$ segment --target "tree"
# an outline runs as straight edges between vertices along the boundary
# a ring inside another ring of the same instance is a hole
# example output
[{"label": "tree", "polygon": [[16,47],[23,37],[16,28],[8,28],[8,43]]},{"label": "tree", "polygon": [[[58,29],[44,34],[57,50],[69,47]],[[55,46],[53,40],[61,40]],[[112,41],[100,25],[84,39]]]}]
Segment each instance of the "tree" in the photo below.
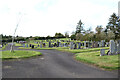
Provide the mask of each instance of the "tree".
[{"label": "tree", "polygon": [[77,23],[76,32],[75,34],[80,33],[83,31],[83,24],[81,20]]},{"label": "tree", "polygon": [[69,33],[67,32],[65,32],[65,37],[68,38],[69,38]]},{"label": "tree", "polygon": [[79,33],[77,33],[76,36],[76,40],[83,40],[83,36],[84,38],[83,34]]},{"label": "tree", "polygon": [[61,33],[55,33],[55,37],[60,38],[64,37],[65,36]]},{"label": "tree", "polygon": [[73,31],[71,36],[69,37],[72,39],[76,39],[76,36],[74,31]]},{"label": "tree", "polygon": [[95,28],[96,32],[95,36],[96,34],[96,40],[101,40],[105,38],[105,36],[106,36],[104,31],[103,30],[102,26],[100,25]]},{"label": "tree", "polygon": [[109,41],[111,39],[115,39],[115,35],[110,29],[107,34],[107,40]]},{"label": "tree", "polygon": [[99,34],[101,33],[103,29],[101,25],[98,25],[95,29],[98,35]]},{"label": "tree", "polygon": [[111,30],[115,35],[115,39],[119,39],[118,38],[120,39],[120,24],[119,26],[120,20],[119,18],[114,12],[109,19],[108,25],[106,26],[107,30]]}]

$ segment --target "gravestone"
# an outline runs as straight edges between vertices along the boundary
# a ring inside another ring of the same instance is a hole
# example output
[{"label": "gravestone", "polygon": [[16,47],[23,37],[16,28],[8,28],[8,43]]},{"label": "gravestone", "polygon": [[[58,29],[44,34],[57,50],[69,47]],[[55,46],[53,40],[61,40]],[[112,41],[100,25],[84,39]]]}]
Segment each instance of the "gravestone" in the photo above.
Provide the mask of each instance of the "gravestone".
[{"label": "gravestone", "polygon": [[70,49],[73,49],[73,42],[70,42]]},{"label": "gravestone", "polygon": [[66,47],[68,47],[68,43],[66,43]]},{"label": "gravestone", "polygon": [[39,43],[38,46],[39,48]]},{"label": "gravestone", "polygon": [[57,41],[57,47],[59,47],[59,41]]},{"label": "gravestone", "polygon": [[102,47],[99,45],[102,43],[98,42],[98,47]]},{"label": "gravestone", "polygon": [[31,43],[29,46],[32,47]]},{"label": "gravestone", "polygon": [[81,49],[81,43],[78,43],[78,49]]},{"label": "gravestone", "polygon": [[74,49],[77,49],[77,45],[78,44],[74,43]]},{"label": "gravestone", "polygon": [[59,47],[61,47],[61,42],[59,42]]},{"label": "gravestone", "polygon": [[86,50],[86,41],[84,41],[84,47]]},{"label": "gravestone", "polygon": [[51,48],[52,47],[55,45],[51,44]]},{"label": "gravestone", "polygon": [[25,46],[28,47],[28,44]]},{"label": "gravestone", "polygon": [[53,46],[56,47],[57,47],[57,44],[55,42]]},{"label": "gravestone", "polygon": [[42,42],[40,45],[40,48],[42,48]]},{"label": "gravestone", "polygon": [[101,41],[102,47],[105,47],[105,40],[103,40]]},{"label": "gravestone", "polygon": [[100,52],[100,56],[104,56],[105,54],[105,49],[101,49]]},{"label": "gravestone", "polygon": [[117,43],[117,54],[120,54],[120,40],[118,40]]},{"label": "gravestone", "polygon": [[86,41],[84,41],[84,47],[85,49],[90,48],[90,43]]},{"label": "gravestone", "polygon": [[109,42],[106,42],[106,47],[109,47]]},{"label": "gravestone", "polygon": [[115,54],[117,54],[117,40],[115,43]]},{"label": "gravestone", "polygon": [[61,47],[63,47],[63,44],[61,42]]},{"label": "gravestone", "polygon": [[34,45],[32,45],[32,48],[34,48]]},{"label": "gravestone", "polygon": [[117,53],[115,51],[115,44],[114,40],[110,40],[110,52],[107,54],[109,55]]},{"label": "gravestone", "polygon": [[25,47],[25,44],[23,44],[23,47]]},{"label": "gravestone", "polygon": [[51,47],[51,42],[49,42],[49,47]]},{"label": "gravestone", "polygon": [[65,43],[63,43],[63,46],[66,47]]}]

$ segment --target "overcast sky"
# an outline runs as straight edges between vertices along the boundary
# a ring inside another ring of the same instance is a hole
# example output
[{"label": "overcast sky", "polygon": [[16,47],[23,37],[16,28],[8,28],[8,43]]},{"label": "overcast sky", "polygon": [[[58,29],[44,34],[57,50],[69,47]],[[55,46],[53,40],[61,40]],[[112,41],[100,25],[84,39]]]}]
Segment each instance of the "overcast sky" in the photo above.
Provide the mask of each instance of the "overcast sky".
[{"label": "overcast sky", "polygon": [[[81,19],[84,24],[84,29],[88,29],[90,26],[94,32],[96,26],[99,25],[103,25],[104,28],[107,25],[109,17],[114,12],[118,14],[118,1],[120,0],[0,0],[0,34],[9,35],[13,35],[16,25],[19,21],[20,17],[21,19],[21,20],[17,30],[16,35],[23,36],[48,36],[46,35],[55,36],[53,35],[57,32],[63,33],[63,34],[67,31],[71,34],[72,31],[75,31],[77,23]],[[22,19],[21,17],[22,15]]]}]

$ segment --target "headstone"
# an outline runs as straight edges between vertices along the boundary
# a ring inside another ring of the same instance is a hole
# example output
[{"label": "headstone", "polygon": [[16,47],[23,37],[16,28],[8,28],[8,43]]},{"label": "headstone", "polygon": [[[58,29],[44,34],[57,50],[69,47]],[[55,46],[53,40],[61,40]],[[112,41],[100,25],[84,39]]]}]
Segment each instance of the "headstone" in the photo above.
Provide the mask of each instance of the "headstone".
[{"label": "headstone", "polygon": [[84,47],[86,50],[86,41],[84,41]]},{"label": "headstone", "polygon": [[84,41],[84,46],[85,50],[86,48],[90,48],[90,43],[86,41]]},{"label": "headstone", "polygon": [[77,44],[75,42],[74,47],[74,49],[77,49]]},{"label": "headstone", "polygon": [[51,42],[49,42],[49,47],[51,47]]},{"label": "headstone", "polygon": [[81,49],[81,43],[78,43],[78,49]]},{"label": "headstone", "polygon": [[73,42],[70,42],[70,49],[73,49]]},{"label": "headstone", "polygon": [[23,47],[25,47],[25,44],[23,44]]},{"label": "headstone", "polygon": [[51,47],[53,47],[53,44],[51,44]]},{"label": "headstone", "polygon": [[59,47],[61,47],[61,42],[59,42]]},{"label": "headstone", "polygon": [[42,48],[42,42],[40,45],[40,48]]},{"label": "headstone", "polygon": [[114,40],[110,40],[110,53],[107,55],[115,54],[116,53],[115,50],[115,44]]},{"label": "headstone", "polygon": [[100,42],[98,42],[98,47],[100,47]]},{"label": "headstone", "polygon": [[39,48],[39,43],[38,46]]},{"label": "headstone", "polygon": [[32,47],[31,43],[29,46]]},{"label": "headstone", "polygon": [[109,42],[106,42],[106,47],[109,47]]},{"label": "headstone", "polygon": [[32,45],[32,48],[34,48],[34,45]]},{"label": "headstone", "polygon": [[59,47],[59,42],[57,40],[57,47]]},{"label": "headstone", "polygon": [[63,43],[63,46],[66,47],[65,43]]},{"label": "headstone", "polygon": [[66,43],[66,47],[68,47],[68,43]]},{"label": "headstone", "polygon": [[101,41],[102,47],[105,47],[105,40],[103,40]]},{"label": "headstone", "polygon": [[28,44],[25,46],[28,47]]},{"label": "headstone", "polygon": [[117,54],[117,42],[115,42],[115,54]]},{"label": "headstone", "polygon": [[120,54],[120,40],[118,40],[117,47],[117,54]]},{"label": "headstone", "polygon": [[105,49],[101,49],[100,52],[100,56],[104,56],[105,54]]}]

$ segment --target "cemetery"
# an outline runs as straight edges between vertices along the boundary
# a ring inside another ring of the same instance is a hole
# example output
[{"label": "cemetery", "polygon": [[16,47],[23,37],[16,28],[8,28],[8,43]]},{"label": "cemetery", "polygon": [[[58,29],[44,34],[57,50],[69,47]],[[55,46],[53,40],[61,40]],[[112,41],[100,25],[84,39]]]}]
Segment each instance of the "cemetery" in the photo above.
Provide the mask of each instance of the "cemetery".
[{"label": "cemetery", "polygon": [[98,41],[100,42],[96,41],[80,41],[67,39],[61,38],[63,39],[56,39],[58,40],[52,39],[54,40],[33,40],[29,42],[24,43],[20,44],[22,43],[16,43],[16,46],[20,46],[19,49],[25,49],[42,50],[56,50],[68,52],[75,53],[74,57],[76,60],[84,62],[90,64],[97,66],[101,68],[103,68],[107,70],[112,70],[120,68],[118,66],[118,56],[120,53],[120,43],[118,39],[118,41],[110,40],[110,42],[105,42],[104,40]]},{"label": "cemetery", "polygon": [[[3,73],[2,77],[24,78],[32,78],[30,77],[37,78],[104,78],[119,78],[118,70],[120,69],[120,64],[119,60],[120,54],[120,20],[119,9],[118,14],[114,12],[113,15],[108,14],[110,12],[105,10],[109,9],[114,10],[111,5],[112,1],[106,2],[102,5],[103,2],[96,2],[93,0],[93,2],[86,1],[84,2],[77,0],[73,4],[73,1],[66,1],[62,2],[57,0],[56,2],[41,1],[37,0],[39,1],[34,3],[31,1],[27,2],[27,8],[26,6],[26,2],[23,3],[22,1],[15,3],[17,5],[11,4],[9,9],[1,8],[4,12],[2,14],[6,15],[5,12],[9,12],[11,14],[4,18],[11,18],[6,20],[5,28],[7,26],[15,26],[12,21],[16,21],[17,23],[15,27],[11,27],[10,32],[6,28],[0,35],[0,58],[2,61],[2,69]],[[86,11],[94,9],[92,14]],[[20,10],[26,12],[24,13],[20,12],[16,13]],[[83,7],[88,4],[91,7]],[[8,2],[6,2],[1,6],[5,7],[3,6]],[[108,20],[107,26],[105,20]],[[18,20],[17,19],[17,14],[19,15]],[[21,6],[21,3],[25,4]],[[104,4],[106,8],[104,10]],[[97,11],[96,8],[100,8]],[[111,17],[108,19],[108,15]],[[86,10],[85,12],[81,10]],[[103,15],[105,11],[105,16]],[[79,19],[78,23],[76,21]],[[3,28],[5,26],[2,24]],[[95,3],[97,3],[97,7]],[[16,6],[14,10],[14,6]],[[69,6],[74,5],[71,7]]]},{"label": "cemetery", "polygon": [[[22,53],[18,51],[16,51],[11,54],[9,54],[9,51],[3,51],[3,53],[1,54],[3,54],[2,58],[3,60],[10,59],[24,58],[40,55],[42,54],[38,52],[35,52],[38,54],[29,54],[24,51],[24,49],[31,50],[31,49],[34,50],[56,50],[68,52],[76,54],[74,56],[74,58],[77,60],[81,62],[83,62],[94,65],[107,70],[112,70],[120,68],[118,66],[118,55],[120,55],[120,41],[118,40],[119,41],[110,40],[110,42],[106,42],[103,40],[98,42],[97,40],[97,42],[93,41],[82,41],[72,40],[68,39],[68,40],[61,38],[63,39],[59,39],[55,40],[56,39],[50,40],[33,40],[29,42],[21,43],[17,42],[14,44],[20,48],[17,49],[23,49],[22,52]],[[30,50],[29,52],[31,53]]]}]

